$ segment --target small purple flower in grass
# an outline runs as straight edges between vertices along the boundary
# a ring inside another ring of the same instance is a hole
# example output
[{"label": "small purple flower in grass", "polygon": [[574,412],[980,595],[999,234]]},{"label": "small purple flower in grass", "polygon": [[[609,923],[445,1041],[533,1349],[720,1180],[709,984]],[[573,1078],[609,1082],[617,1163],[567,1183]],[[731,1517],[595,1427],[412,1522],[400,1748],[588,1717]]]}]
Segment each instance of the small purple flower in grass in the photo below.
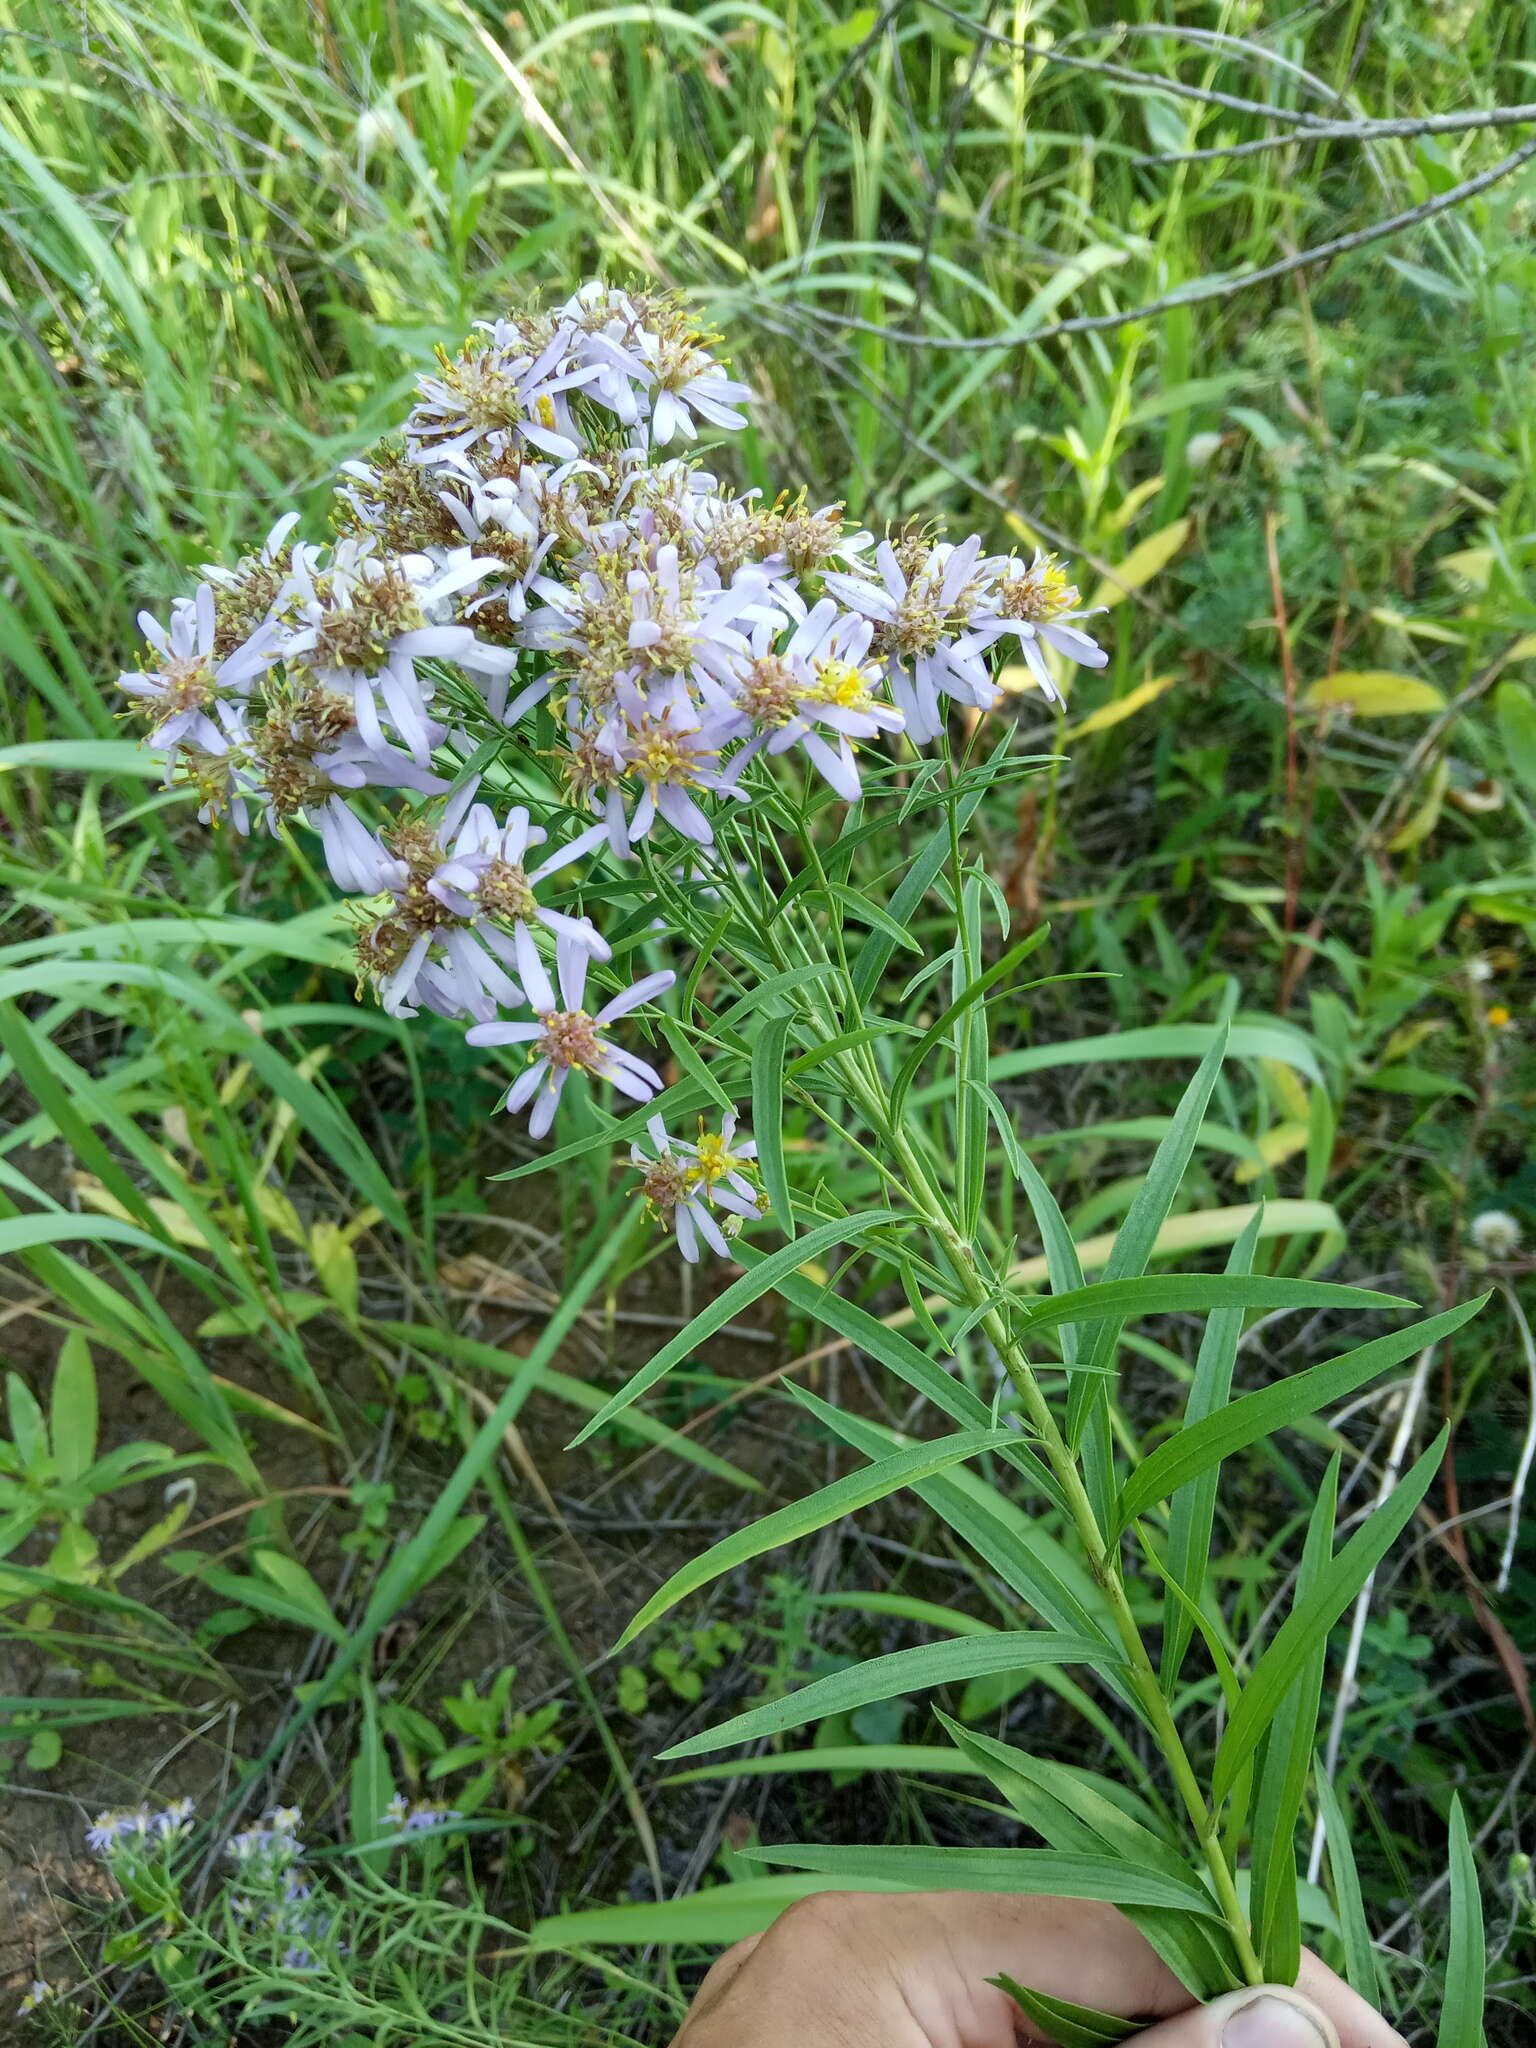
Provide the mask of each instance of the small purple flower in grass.
[{"label": "small purple flower in grass", "polygon": [[402,1795],[396,1794],[386,1806],[380,1818],[381,1824],[387,1822],[403,1833],[419,1832],[460,1821],[463,1817],[457,1810],[437,1807],[427,1802],[408,1803]]},{"label": "small purple flower in grass", "polygon": [[115,1848],[132,1841],[147,1841],[152,1831],[152,1818],[147,1809],[112,1809],[87,1828],[85,1836],[87,1848],[99,1855],[107,1855]]},{"label": "small purple flower in grass", "polygon": [[32,1980],[28,1991],[19,2002],[18,2011],[21,2015],[37,2011],[46,2004],[62,1997],[61,1990],[41,1978]]},{"label": "small purple flower in grass", "polygon": [[590,954],[586,948],[562,938],[557,947],[559,998],[530,939],[518,958],[524,989],[537,1022],[495,1021],[473,1025],[465,1036],[475,1046],[525,1044],[531,1048],[532,1063],[510,1088],[505,1107],[516,1114],[532,1103],[529,1135],[541,1139],[550,1129],[561,1092],[573,1069],[613,1083],[621,1092],[642,1103],[663,1087],[661,1077],[644,1061],[615,1045],[602,1034],[604,1027],[663,993],[677,979],[670,970],[650,974],[609,1000],[593,1016],[583,1007]]},{"label": "small purple flower in grass", "polygon": [[162,626],[148,611],[139,614],[139,625],[160,664],[156,668],[122,674],[117,681],[124,693],[138,699],[153,721],[148,743],[161,749],[189,743],[217,754],[226,750],[227,738],[214,719],[220,696],[245,696],[280,653],[281,629],[270,621],[259,625],[241,645],[221,660],[215,657],[216,611],[214,588],[205,581],[191,599],[181,599],[174,605],[168,626]]}]

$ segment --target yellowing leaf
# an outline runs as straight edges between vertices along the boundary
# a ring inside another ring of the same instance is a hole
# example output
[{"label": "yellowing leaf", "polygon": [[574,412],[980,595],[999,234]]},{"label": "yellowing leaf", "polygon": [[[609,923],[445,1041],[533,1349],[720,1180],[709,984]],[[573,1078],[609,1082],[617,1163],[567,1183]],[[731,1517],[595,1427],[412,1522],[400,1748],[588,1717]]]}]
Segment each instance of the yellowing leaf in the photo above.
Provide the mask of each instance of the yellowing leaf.
[{"label": "yellowing leaf", "polygon": [[309,1247],[311,1261],[317,1276],[331,1300],[349,1322],[355,1322],[358,1310],[359,1286],[357,1261],[351,1243],[338,1225],[323,1219],[315,1222],[311,1229]]},{"label": "yellowing leaf", "polygon": [[1109,577],[1103,579],[1088,600],[1090,607],[1111,607],[1122,602],[1135,590],[1143,586],[1166,565],[1185,543],[1193,525],[1192,519],[1183,517],[1139,543]]},{"label": "yellowing leaf", "polygon": [[[71,1186],[83,1204],[95,1212],[137,1225],[143,1224],[141,1216],[132,1212],[103,1186],[98,1178],[82,1171],[71,1174]],[[148,1197],[145,1204],[171,1240],[184,1246],[204,1248],[206,1241],[196,1225],[174,1202],[162,1197]]]},{"label": "yellowing leaf", "polygon": [[1486,589],[1495,559],[1494,550],[1487,547],[1478,547],[1451,553],[1441,557],[1437,565],[1440,570],[1479,590]]},{"label": "yellowing leaf", "polygon": [[1339,671],[1313,684],[1306,694],[1305,702],[1314,707],[1339,707],[1359,716],[1426,714],[1443,708],[1444,697],[1436,687],[1417,678],[1391,671],[1372,670],[1364,671]]},{"label": "yellowing leaf", "polygon": [[1019,514],[1009,512],[1004,515],[1004,522],[1011,532],[1027,546],[1033,548],[1041,545],[1040,537]]},{"label": "yellowing leaf", "polygon": [[1134,486],[1106,523],[1110,532],[1123,531],[1150,497],[1160,490],[1166,478],[1160,473]]},{"label": "yellowing leaf", "polygon": [[1449,778],[1449,764],[1442,759],[1436,766],[1428,781],[1424,797],[1404,824],[1388,843],[1390,851],[1402,851],[1417,846],[1430,836],[1438,822],[1442,811]]},{"label": "yellowing leaf", "polygon": [[1510,649],[1506,659],[1509,661],[1530,659],[1536,656],[1536,633],[1522,635]]},{"label": "yellowing leaf", "polygon": [[1130,717],[1170,689],[1178,678],[1174,674],[1147,679],[1122,696],[1099,708],[1063,734],[1063,738],[1073,740],[1111,727]]},{"label": "yellowing leaf", "polygon": [[1263,1172],[1280,1164],[1305,1149],[1309,1140],[1310,1125],[1306,1122],[1286,1121],[1274,1126],[1259,1136],[1255,1143],[1264,1163],[1246,1159],[1237,1166],[1234,1177],[1239,1184],[1251,1183]]},{"label": "yellowing leaf", "polygon": [[1306,1123],[1310,1115],[1310,1102],[1307,1089],[1295,1070],[1284,1061],[1265,1058],[1259,1064],[1272,1100],[1284,1112],[1285,1120]]}]

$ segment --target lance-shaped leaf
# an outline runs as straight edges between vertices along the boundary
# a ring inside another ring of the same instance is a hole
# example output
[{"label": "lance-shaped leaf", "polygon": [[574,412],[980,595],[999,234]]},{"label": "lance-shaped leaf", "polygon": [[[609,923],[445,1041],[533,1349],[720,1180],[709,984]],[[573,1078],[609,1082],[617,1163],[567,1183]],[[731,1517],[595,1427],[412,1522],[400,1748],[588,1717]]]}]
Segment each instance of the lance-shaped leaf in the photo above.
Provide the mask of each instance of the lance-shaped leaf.
[{"label": "lance-shaped leaf", "polygon": [[1154,1503],[1184,1486],[1232,1454],[1354,1392],[1378,1374],[1455,1331],[1480,1310],[1487,1295],[1378,1339],[1235,1401],[1167,1441],[1143,1461],[1121,1490],[1114,1522],[1118,1532]]},{"label": "lance-shaped leaf", "polygon": [[1440,2027],[1437,2039],[1438,2048],[1486,2048],[1485,2011],[1486,1952],[1478,1871],[1459,1796],[1453,1795],[1450,1816],[1450,1935]]},{"label": "lance-shaped leaf", "polygon": [[751,1065],[752,1126],[758,1149],[758,1161],[771,1210],[785,1236],[793,1238],[794,1224],[783,1142],[783,1091],[785,1051],[792,1019],[785,1017],[769,1018],[754,1046]]},{"label": "lance-shaped leaf", "polygon": [[1405,1298],[1341,1284],[1228,1272],[1220,1275],[1174,1274],[1101,1280],[1060,1297],[1053,1295],[1016,1312],[1015,1322],[1021,1338],[1065,1322],[1113,1322],[1116,1327],[1135,1317],[1226,1309],[1267,1310],[1300,1307],[1333,1308],[1358,1311],[1369,1307],[1413,1307]]},{"label": "lance-shaped leaf", "polygon": [[1213,1775],[1213,1798],[1224,1799],[1273,1720],[1279,1706],[1316,1649],[1375,1570],[1422,1501],[1444,1454],[1448,1426],[1322,1571],[1307,1597],[1299,1600],[1254,1668],[1218,1750]]},{"label": "lance-shaped leaf", "polygon": [[1340,1927],[1344,1951],[1344,1974],[1351,1987],[1372,2006],[1380,2004],[1380,1989],[1372,1940],[1364,1907],[1363,1894],[1346,1817],[1337,1794],[1320,1761],[1316,1761],[1313,1780],[1324,1825],[1334,1906]]},{"label": "lance-shaped leaf", "polygon": [[761,1259],[696,1316],[618,1391],[572,1440],[574,1446],[585,1442],[742,1310],[775,1287],[778,1282],[837,1243],[858,1243],[874,1229],[903,1220],[906,1212],[880,1209],[829,1221]]},{"label": "lance-shaped leaf", "polygon": [[1110,2048],[1140,2030],[1138,2022],[1122,2019],[1026,1988],[1002,1971],[986,1981],[1005,1992],[1059,2048]]},{"label": "lance-shaped leaf", "polygon": [[966,1636],[883,1655],[801,1687],[789,1695],[748,1710],[661,1753],[660,1761],[670,1761],[771,1735],[915,1691],[1036,1666],[1114,1661],[1101,1641],[1053,1631],[1012,1631]]},{"label": "lance-shaped leaf", "polygon": [[[1213,1465],[1174,1494],[1170,1506],[1166,1567],[1169,1578],[1197,1610],[1204,1591],[1220,1470]],[[1238,1306],[1214,1310],[1207,1319],[1186,1404],[1184,1426],[1186,1430],[1227,1406],[1245,1312]],[[1161,1668],[1163,1690],[1170,1695],[1192,1635],[1195,1621],[1177,1598],[1165,1603]],[[1230,1252],[1226,1269],[1229,1276],[1250,1273],[1261,1220],[1257,1211]]]},{"label": "lance-shaped leaf", "polygon": [[1005,1446],[1012,1432],[996,1430],[965,1432],[908,1448],[848,1476],[729,1535],[675,1572],[632,1619],[615,1648],[621,1648],[682,1599],[743,1562],[824,1527],[903,1488],[929,1478],[970,1457]]},{"label": "lance-shaped leaf", "polygon": [[815,1871],[857,1884],[867,1880],[897,1881],[915,1890],[950,1890],[1026,1894],[1095,1900],[1119,1906],[1156,1906],[1219,1921],[1214,1901],[1193,1882],[1174,1879],[1106,1855],[1023,1849],[914,1846],[872,1847],[808,1844],[767,1846],[743,1852],[748,1859]]},{"label": "lance-shaped leaf", "polygon": [[[980,1476],[957,1467],[913,1487],[919,1498],[949,1525],[972,1552],[991,1568],[1051,1626],[1067,1634],[1099,1638],[1107,1648],[1119,1650],[1103,1597],[1083,1567],[1049,1533]],[[888,1455],[895,1437],[878,1426],[827,1404],[804,1389],[793,1388],[794,1397],[837,1434],[873,1459]],[[1129,1698],[1128,1689],[1117,1685],[1112,1666],[1106,1672],[1106,1682]],[[1004,1456],[1018,1455],[1019,1439],[1014,1434]]]},{"label": "lance-shaped leaf", "polygon": [[[1101,1284],[1110,1286],[1143,1273],[1184,1177],[1228,1044],[1224,1027],[1208,1049],[1187,1089],[1115,1239]],[[1116,1352],[1122,1320],[1099,1321],[1086,1339],[1068,1390],[1068,1438],[1080,1451],[1084,1476],[1101,1529],[1108,1525],[1114,1494],[1113,1447],[1109,1421],[1110,1388],[1106,1374]]]},{"label": "lance-shaped leaf", "polygon": [[[1293,1983],[1300,1967],[1300,1929],[1295,1852],[1296,1833],[1310,1768],[1326,1662],[1326,1637],[1320,1636],[1283,1698],[1256,1754],[1251,1822],[1252,1866],[1250,1918],[1258,1954],[1270,1981]],[[1296,1605],[1304,1610],[1332,1556],[1340,1461],[1333,1458],[1311,1515],[1297,1579]]]}]

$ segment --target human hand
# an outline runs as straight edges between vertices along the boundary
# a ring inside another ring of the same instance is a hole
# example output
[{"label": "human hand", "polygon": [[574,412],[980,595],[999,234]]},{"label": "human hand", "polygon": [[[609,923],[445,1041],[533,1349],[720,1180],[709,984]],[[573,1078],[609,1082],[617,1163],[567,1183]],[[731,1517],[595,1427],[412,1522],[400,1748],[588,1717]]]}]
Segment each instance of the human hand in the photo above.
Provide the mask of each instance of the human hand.
[{"label": "human hand", "polygon": [[1304,1953],[1299,1987],[1250,1988],[1199,2007],[1128,1920],[1107,1905],[1042,1897],[965,1893],[864,1894],[831,1892],[811,1896],[788,1909],[766,1932],[737,1944],[715,1961],[672,2048],[1013,2048],[1045,2039],[1008,1997],[985,1980],[1002,1972],[1030,1989],[1146,2023],[1135,2048],[1407,2048],[1401,2036],[1316,1958]]}]

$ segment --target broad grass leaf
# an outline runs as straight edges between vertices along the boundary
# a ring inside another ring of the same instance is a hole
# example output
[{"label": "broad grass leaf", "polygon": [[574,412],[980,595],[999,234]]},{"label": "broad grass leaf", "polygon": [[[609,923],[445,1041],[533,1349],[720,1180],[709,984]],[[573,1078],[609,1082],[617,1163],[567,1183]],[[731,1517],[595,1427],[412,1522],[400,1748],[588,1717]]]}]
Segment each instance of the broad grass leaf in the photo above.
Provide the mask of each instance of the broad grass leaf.
[{"label": "broad grass leaf", "polygon": [[1042,1664],[1115,1662],[1101,1640],[1049,1631],[1007,1632],[967,1635],[880,1656],[800,1687],[786,1696],[763,1703],[660,1753],[660,1761],[673,1761],[773,1735],[898,1696],[997,1673],[1011,1673]]},{"label": "broad grass leaf", "polygon": [[831,1220],[762,1258],[704,1309],[613,1396],[573,1439],[573,1446],[584,1442],[621,1412],[744,1308],[835,1244],[859,1244],[871,1231],[905,1220],[905,1212],[880,1209]]},{"label": "broad grass leaf", "polygon": [[1450,1814],[1450,1927],[1444,1994],[1436,2048],[1486,2048],[1485,2024],[1486,1950],[1478,1868],[1459,1795],[1452,1794]]},{"label": "broad grass leaf", "polygon": [[817,1530],[904,1487],[930,1477],[963,1460],[1003,1446],[1012,1433],[1004,1430],[964,1432],[908,1448],[846,1477],[731,1534],[675,1571],[631,1620],[614,1647],[620,1649],[689,1594],[742,1563]]},{"label": "broad grass leaf", "polygon": [[1213,1797],[1220,1802],[1232,1788],[1241,1769],[1253,1755],[1292,1684],[1415,1513],[1440,1465],[1448,1438],[1448,1426],[1322,1571],[1307,1597],[1299,1599],[1253,1670],[1218,1750],[1213,1773]]},{"label": "broad grass leaf", "polygon": [[83,1332],[72,1330],[64,1338],[55,1367],[49,1405],[49,1433],[53,1455],[61,1482],[69,1487],[84,1477],[95,1456],[98,1420],[97,1381],[88,1343]]},{"label": "broad grass leaf", "polygon": [[1063,743],[1073,743],[1101,731],[1109,729],[1130,718],[1156,701],[1176,684],[1178,678],[1174,673],[1146,679],[1121,696],[1113,699],[1065,730],[1061,735]]},{"label": "broad grass leaf", "polygon": [[1472,1318],[1489,1298],[1485,1296],[1387,1335],[1232,1402],[1167,1441],[1145,1459],[1121,1490],[1115,1517],[1116,1530],[1123,1530],[1133,1518],[1237,1451],[1351,1393],[1410,1354],[1442,1340]]}]

